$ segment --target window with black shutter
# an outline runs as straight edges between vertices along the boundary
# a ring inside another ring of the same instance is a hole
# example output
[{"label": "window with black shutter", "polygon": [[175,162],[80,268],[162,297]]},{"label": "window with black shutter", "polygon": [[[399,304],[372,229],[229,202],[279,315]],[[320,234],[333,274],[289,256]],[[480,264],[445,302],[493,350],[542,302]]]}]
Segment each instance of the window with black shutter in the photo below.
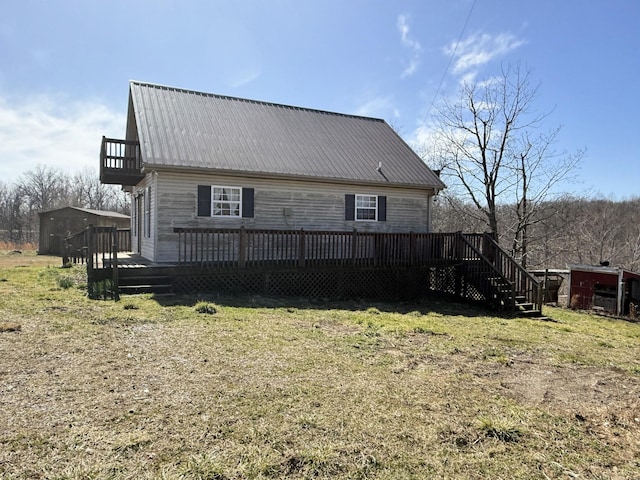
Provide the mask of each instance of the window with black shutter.
[{"label": "window with black shutter", "polygon": [[345,197],[345,221],[386,221],[386,196],[374,195],[352,194],[347,194]]},{"label": "window with black shutter", "polygon": [[203,185],[199,185],[197,191],[197,215],[202,217],[251,218],[254,216],[254,189],[231,186]]}]

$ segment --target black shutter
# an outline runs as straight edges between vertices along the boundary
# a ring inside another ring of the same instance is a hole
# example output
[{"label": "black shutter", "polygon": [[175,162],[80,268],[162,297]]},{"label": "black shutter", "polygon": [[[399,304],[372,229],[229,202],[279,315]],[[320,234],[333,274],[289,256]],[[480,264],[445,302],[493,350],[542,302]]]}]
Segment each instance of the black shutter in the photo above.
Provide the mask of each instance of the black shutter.
[{"label": "black shutter", "polygon": [[386,206],[387,208],[386,196],[378,196],[377,200],[378,202],[378,221],[386,221]]},{"label": "black shutter", "polygon": [[211,215],[211,204],[212,200],[211,193],[211,186],[198,185],[197,196],[197,216],[210,217]]},{"label": "black shutter", "polygon": [[242,218],[254,218],[254,188],[242,188]]},{"label": "black shutter", "polygon": [[345,194],[345,221],[351,221],[355,220],[355,194]]}]

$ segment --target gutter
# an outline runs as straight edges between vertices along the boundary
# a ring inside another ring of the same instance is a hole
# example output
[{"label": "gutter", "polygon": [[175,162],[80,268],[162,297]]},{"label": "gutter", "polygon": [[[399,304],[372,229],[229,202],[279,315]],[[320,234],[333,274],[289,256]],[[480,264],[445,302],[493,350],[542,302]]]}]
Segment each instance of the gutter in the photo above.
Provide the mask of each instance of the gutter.
[{"label": "gutter", "polygon": [[189,173],[210,174],[222,176],[238,176],[250,178],[270,178],[298,181],[303,181],[319,183],[329,183],[349,185],[356,185],[399,188],[407,188],[430,191],[434,195],[447,187],[439,180],[440,185],[432,185],[378,181],[372,180],[365,180],[349,179],[333,177],[321,177],[297,174],[298,175],[266,172],[255,172],[242,170],[216,169],[205,167],[170,166],[155,164],[145,163],[141,171],[146,174],[155,171],[161,171],[181,173]]}]

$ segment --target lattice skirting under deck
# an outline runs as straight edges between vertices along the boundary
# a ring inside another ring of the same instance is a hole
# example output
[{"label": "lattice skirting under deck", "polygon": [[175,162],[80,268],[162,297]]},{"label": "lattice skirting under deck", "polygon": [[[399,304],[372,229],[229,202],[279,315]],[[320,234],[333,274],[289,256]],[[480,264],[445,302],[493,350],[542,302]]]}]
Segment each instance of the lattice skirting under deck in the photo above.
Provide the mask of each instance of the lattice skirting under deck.
[{"label": "lattice skirting under deck", "polygon": [[174,277],[174,290],[178,293],[213,292],[236,294],[256,294],[268,296],[289,296],[339,298],[401,299],[405,300],[416,299],[434,293],[463,296],[470,300],[483,301],[483,297],[476,289],[459,278],[454,266],[408,268],[398,269],[372,269],[313,271],[270,271],[258,272],[254,271],[212,272],[181,272]]}]

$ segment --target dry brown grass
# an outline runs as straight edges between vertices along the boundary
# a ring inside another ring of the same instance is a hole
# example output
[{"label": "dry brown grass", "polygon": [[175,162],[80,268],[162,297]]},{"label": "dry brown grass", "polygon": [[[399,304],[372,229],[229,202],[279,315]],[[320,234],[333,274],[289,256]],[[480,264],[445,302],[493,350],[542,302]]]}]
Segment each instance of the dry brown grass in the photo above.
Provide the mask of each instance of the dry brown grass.
[{"label": "dry brown grass", "polygon": [[37,249],[37,244],[29,242],[25,243],[19,243],[3,241],[0,241],[0,252],[5,251],[14,252],[18,251],[23,252],[27,251],[28,252],[35,252]]},{"label": "dry brown grass", "polygon": [[14,332],[19,331],[21,330],[21,326],[19,323],[11,322],[0,322],[0,333],[9,332]]},{"label": "dry brown grass", "polygon": [[346,302],[340,304],[256,298],[175,297],[155,300],[147,296],[126,297],[119,303],[87,300],[82,290],[57,288],[56,277],[69,274],[37,256],[42,266],[6,266],[0,259],[0,313],[6,322],[21,324],[22,330],[0,334],[0,477],[5,478],[99,479],[452,478],[540,478],[637,479],[640,471],[640,332],[637,324],[587,318],[572,312],[550,310],[558,324],[495,318],[483,311],[445,304],[395,305]]}]

